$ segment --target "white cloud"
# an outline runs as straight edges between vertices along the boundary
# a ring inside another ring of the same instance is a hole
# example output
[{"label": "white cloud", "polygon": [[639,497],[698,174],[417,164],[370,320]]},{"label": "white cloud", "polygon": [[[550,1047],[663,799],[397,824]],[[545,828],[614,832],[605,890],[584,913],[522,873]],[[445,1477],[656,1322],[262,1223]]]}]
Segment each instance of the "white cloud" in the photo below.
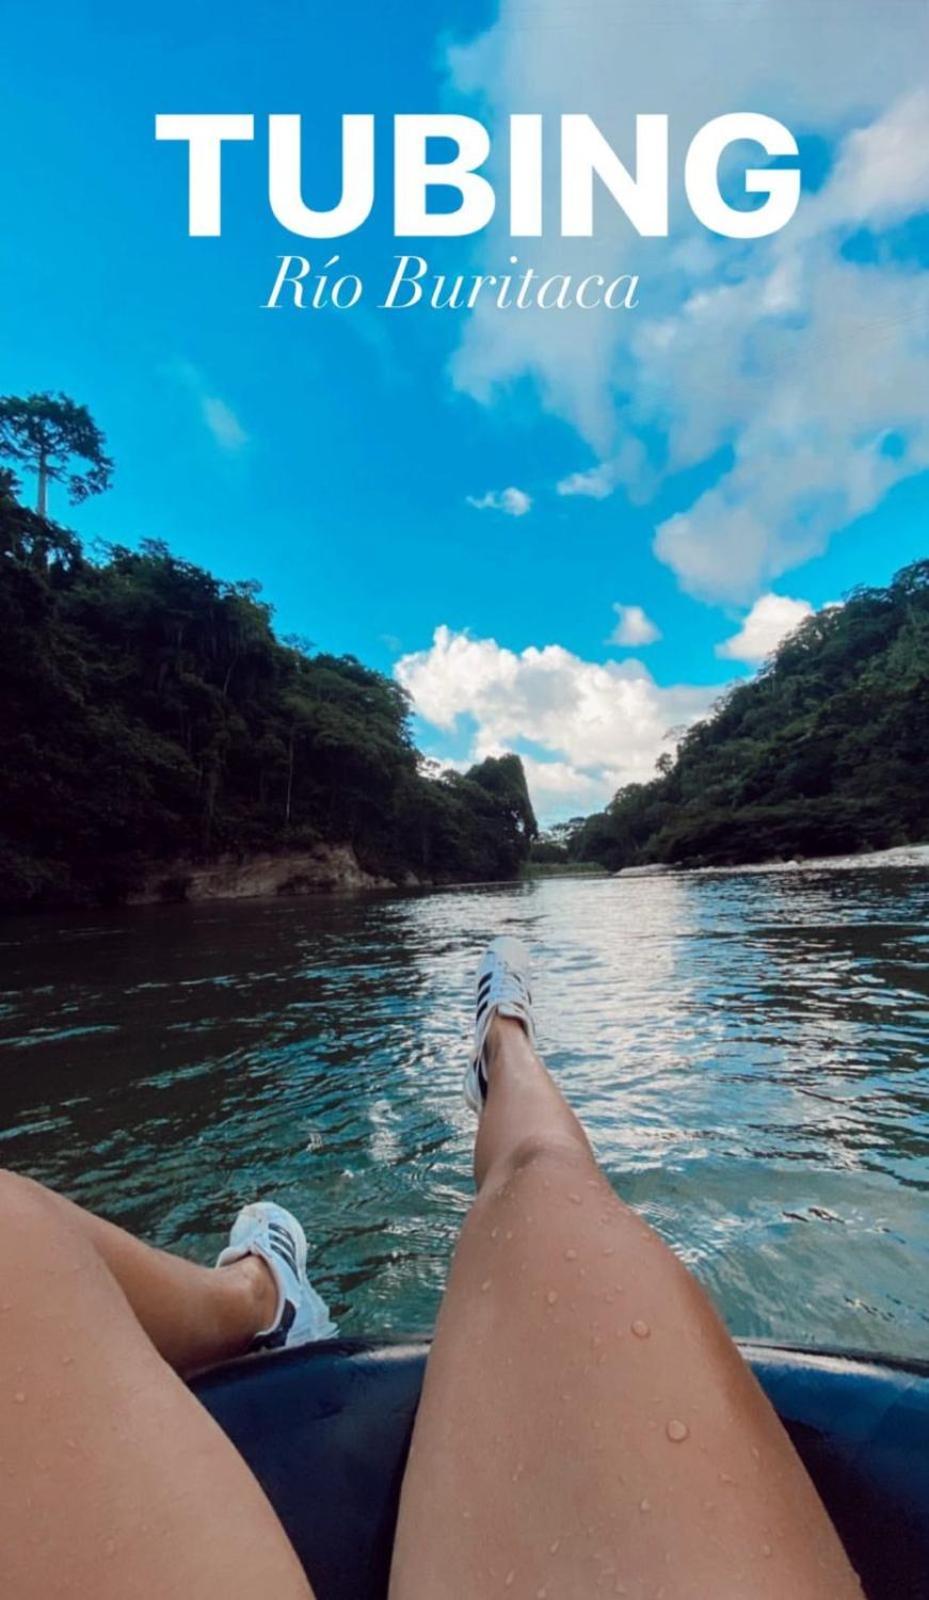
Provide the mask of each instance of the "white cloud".
[{"label": "white cloud", "polygon": [[249,436],[232,407],[224,400],[213,392],[207,380],[199,369],[190,362],[181,361],[174,364],[173,371],[190,392],[196,403],[202,420],[216,443],[225,451],[236,452],[249,443]]},{"label": "white cloud", "polygon": [[234,451],[243,447],[248,441],[248,435],[231,407],[219,397],[205,394],[201,399],[201,403],[204,420],[209,430],[218,444],[224,449]]},{"label": "white cloud", "polygon": [[557,495],[565,497],[583,496],[599,500],[606,499],[614,493],[617,485],[617,480],[612,462],[602,462],[589,469],[572,473],[557,483]]},{"label": "white cloud", "polygon": [[533,503],[532,498],[522,490],[512,486],[500,491],[490,491],[479,497],[467,496],[467,504],[478,511],[491,510],[515,517],[522,517],[531,510]]},{"label": "white cloud", "polygon": [[857,223],[879,228],[929,209],[929,165],[925,158],[926,127],[929,116],[929,91],[923,86],[897,100],[885,115],[869,125],[853,130],[848,136],[827,187],[801,213],[798,232],[821,233],[825,228]]},{"label": "white cloud", "polygon": [[[641,501],[651,493],[657,468],[669,476],[730,452],[719,481],[656,530],[655,549],[686,590],[705,599],[747,604],[783,573],[823,550],[837,529],[876,507],[894,484],[929,467],[929,272],[897,261],[879,245],[876,262],[847,259],[840,247],[860,226],[880,229],[929,209],[929,96],[924,85],[929,53],[929,7],[851,0],[816,7],[816,49],[810,49],[809,8],[799,0],[755,0],[743,7],[719,6],[718,0],[586,1],[582,26],[564,27],[563,0],[501,0],[498,23],[448,58],[456,89],[483,98],[482,113],[495,121],[525,102],[551,118],[582,106],[629,161],[634,108],[671,111],[671,239],[640,240],[602,192],[594,241],[560,240],[557,231],[557,162],[546,177],[546,235],[519,252],[539,273],[603,271],[605,262],[641,274],[640,307],[634,313],[526,312],[514,317],[480,304],[465,326],[451,373],[456,386],[488,404],[522,378],[534,382],[541,406],[570,423],[600,461],[561,480],[558,493],[604,499],[621,486]],[[781,235],[752,244],[712,239],[693,222],[682,199],[681,166],[686,143],[706,118],[747,106],[766,110],[796,129],[819,133],[839,150],[820,193],[804,195],[798,215]],[[506,205],[481,246],[489,271],[505,246]]]},{"label": "white cloud", "polygon": [[618,620],[608,642],[625,647],[646,646],[662,638],[660,630],[640,606],[614,603],[613,609]]},{"label": "white cloud", "polygon": [[768,658],[782,641],[813,613],[813,607],[806,601],[768,593],[757,600],[744,620],[739,632],[716,647],[716,655],[721,658],[756,664]]},{"label": "white cloud", "polygon": [[657,756],[674,747],[670,732],[705,715],[720,689],[687,686],[659,687],[640,661],[596,663],[582,659],[557,644],[511,651],[491,639],[477,639],[442,626],[436,629],[431,648],[404,656],[395,666],[396,679],[410,692],[418,715],[438,729],[452,733],[461,717],[473,717],[476,729],[471,755],[474,760],[528,742],[540,753],[524,758],[531,792],[543,818],[589,810],[606,802],[621,784],[651,777]]}]

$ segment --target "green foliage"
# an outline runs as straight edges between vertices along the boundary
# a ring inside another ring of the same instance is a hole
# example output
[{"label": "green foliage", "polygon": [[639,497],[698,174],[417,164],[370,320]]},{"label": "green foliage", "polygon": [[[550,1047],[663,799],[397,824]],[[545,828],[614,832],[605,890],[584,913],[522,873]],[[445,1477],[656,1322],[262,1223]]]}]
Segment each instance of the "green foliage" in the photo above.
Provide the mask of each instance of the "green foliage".
[{"label": "green foliage", "polygon": [[[71,502],[76,503],[109,488],[114,465],[105,452],[105,439],[86,407],[79,405],[63,394],[37,393],[26,397],[0,396],[0,454],[37,473],[38,483],[37,511],[45,515],[48,481],[67,481]],[[81,472],[70,469],[75,456],[87,464]]]},{"label": "green foliage", "polygon": [[540,865],[554,866],[572,864],[576,858],[576,847],[580,833],[587,821],[582,817],[576,817],[566,822],[557,823],[540,833],[532,845],[530,852],[530,862]]},{"label": "green foliage", "polygon": [[225,584],[151,540],[136,550],[113,546],[100,564],[88,561],[74,535],[0,494],[0,904],[17,905],[120,900],[158,865],[299,848],[321,841],[351,844],[363,865],[379,872],[454,880],[513,876],[527,854],[536,830],[521,764],[514,755],[483,763],[465,776],[425,772],[410,739],[408,699],[398,685],[352,658],[312,654],[275,638],[270,613],[255,584]]},{"label": "green foliage", "polygon": [[929,561],[918,562],[901,572],[887,589],[856,589],[844,604],[810,617],[782,645],[755,680],[735,686],[721,699],[711,718],[685,733],[676,756],[653,781],[621,789],[605,812],[589,818],[571,844],[577,860],[599,860],[611,868],[656,861],[681,864],[726,864],[878,848],[925,839],[929,833]]},{"label": "green foliage", "polygon": [[531,863],[541,865],[566,865],[570,861],[567,847],[547,838],[537,840],[532,846],[529,859]]}]

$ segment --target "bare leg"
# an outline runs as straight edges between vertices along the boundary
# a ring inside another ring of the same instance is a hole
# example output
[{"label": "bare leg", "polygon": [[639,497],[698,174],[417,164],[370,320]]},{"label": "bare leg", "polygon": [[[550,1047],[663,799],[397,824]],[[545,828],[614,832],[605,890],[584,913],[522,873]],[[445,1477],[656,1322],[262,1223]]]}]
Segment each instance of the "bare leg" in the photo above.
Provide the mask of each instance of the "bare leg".
[{"label": "bare leg", "polygon": [[[0,1173],[0,1594],[7,1600],[88,1600],[248,1600],[271,1593],[279,1600],[313,1600],[301,1567],[269,1503],[241,1458],[155,1348],[154,1337],[185,1367],[228,1351],[234,1335],[240,1350],[267,1319],[267,1289],[233,1267],[213,1273],[161,1256],[27,1181]],[[199,1313],[219,1341],[212,1352],[194,1323]],[[185,1330],[177,1338],[169,1325],[175,1316]]]},{"label": "bare leg", "polygon": [[277,1295],[273,1280],[264,1262],[252,1256],[217,1272],[150,1246],[117,1227],[26,1178],[2,1174],[6,1195],[30,1196],[57,1217],[61,1227],[82,1234],[120,1286],[139,1323],[165,1362],[184,1375],[244,1352],[257,1333],[269,1325],[275,1313]]},{"label": "bare leg", "polygon": [[860,1588],[814,1489],[777,1418],[699,1286],[675,1256],[614,1193],[594,1162],[586,1137],[516,1022],[496,1020],[488,1044],[489,1093],[474,1156],[479,1191],[459,1242],[430,1358],[402,1496],[390,1600],[488,1600],[492,1596],[556,1600],[594,1600],[600,1594],[687,1600],[860,1600]]}]

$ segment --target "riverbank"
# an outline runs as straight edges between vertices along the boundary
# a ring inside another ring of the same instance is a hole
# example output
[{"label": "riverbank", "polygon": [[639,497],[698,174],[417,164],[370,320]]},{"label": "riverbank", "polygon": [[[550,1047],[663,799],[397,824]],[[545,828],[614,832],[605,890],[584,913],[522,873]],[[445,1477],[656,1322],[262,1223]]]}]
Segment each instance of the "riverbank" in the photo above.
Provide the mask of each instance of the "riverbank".
[{"label": "riverbank", "polygon": [[410,872],[398,880],[364,870],[351,846],[322,844],[301,852],[259,854],[245,858],[227,856],[203,865],[181,861],[161,865],[150,873],[140,888],[129,895],[127,903],[133,906],[218,900],[239,900],[326,893],[349,894],[374,890],[388,890],[429,886]]},{"label": "riverbank", "polygon": [[520,877],[524,880],[529,880],[553,878],[591,878],[613,876],[607,868],[597,863],[573,862],[562,863],[534,862],[530,860],[522,866]]},{"label": "riverbank", "polygon": [[[190,903],[328,894],[347,895],[376,891],[392,892],[417,889],[472,887],[406,873],[396,878],[369,872],[361,865],[351,846],[320,844],[309,850],[277,854],[265,853],[243,858],[225,857],[204,865],[181,861],[158,866],[128,898],[128,905],[139,906],[168,903]],[[622,869],[614,875],[595,863],[561,864],[526,864],[521,875],[523,880],[616,878],[633,879],[674,876],[719,876],[876,868],[929,868],[929,843],[851,855],[764,862],[734,866],[678,867],[658,864]]]},{"label": "riverbank", "polygon": [[781,873],[835,870],[901,868],[929,868],[929,843],[851,854],[748,863],[738,865],[689,867],[658,864],[621,869],[612,876],[619,878],[634,879],[671,876],[728,876],[747,873]]}]

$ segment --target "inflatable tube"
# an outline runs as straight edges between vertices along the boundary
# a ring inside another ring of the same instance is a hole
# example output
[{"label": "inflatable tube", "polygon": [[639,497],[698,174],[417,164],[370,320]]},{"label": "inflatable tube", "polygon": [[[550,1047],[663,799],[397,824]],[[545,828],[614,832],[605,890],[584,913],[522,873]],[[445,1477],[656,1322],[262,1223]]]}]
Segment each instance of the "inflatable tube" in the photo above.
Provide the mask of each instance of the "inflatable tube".
[{"label": "inflatable tube", "polygon": [[[321,1600],[385,1600],[399,1494],[429,1341],[353,1341],[327,1343],[219,1369],[194,1381],[194,1391],[246,1459],[271,1500]],[[802,1455],[872,1600],[929,1600],[929,1366],[748,1344],[742,1348]]]}]

